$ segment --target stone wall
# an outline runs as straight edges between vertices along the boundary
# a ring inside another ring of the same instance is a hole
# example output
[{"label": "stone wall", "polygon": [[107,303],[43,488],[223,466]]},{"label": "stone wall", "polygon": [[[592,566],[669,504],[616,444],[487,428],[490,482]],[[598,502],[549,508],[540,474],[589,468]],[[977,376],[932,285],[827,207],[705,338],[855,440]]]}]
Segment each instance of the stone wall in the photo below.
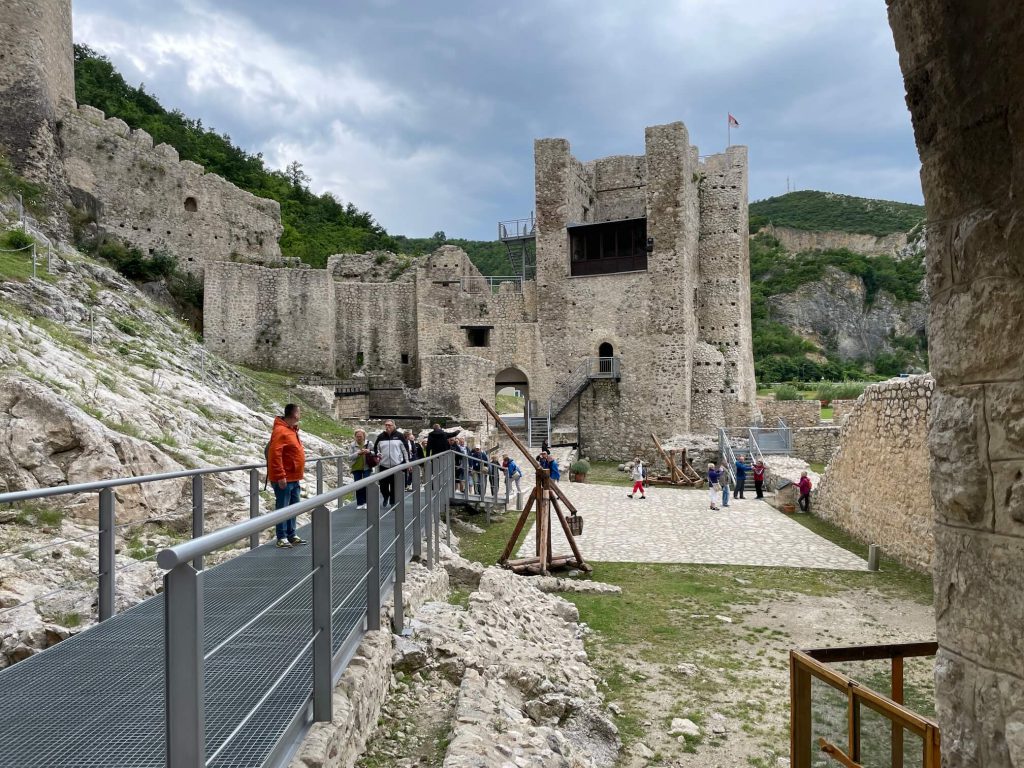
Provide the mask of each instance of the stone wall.
[{"label": "stone wall", "polygon": [[100,229],[139,247],[145,253],[166,252],[174,255],[185,269],[199,274],[208,262],[229,260],[262,263],[280,260],[278,240],[282,232],[279,203],[247,193],[195,163],[179,160],[177,150],[163,143],[154,147],[152,137],[143,130],[131,131],[124,121],[114,118],[106,119],[101,111],[86,105],[66,114],[59,127],[67,176],[76,203],[90,208]]},{"label": "stone wall", "polygon": [[780,417],[792,429],[818,426],[820,422],[820,402],[816,400],[776,400],[772,398],[759,398],[758,407],[762,415],[764,426],[768,428],[775,428]]},{"label": "stone wall", "polygon": [[67,188],[60,157],[59,122],[65,113],[74,107],[71,0],[0,0],[0,110],[0,154],[6,155],[17,172],[48,189],[50,207],[61,217]]},{"label": "stone wall", "polygon": [[929,357],[936,384],[933,413],[928,439],[931,453],[931,484],[936,507],[934,581],[939,652],[936,671],[937,716],[942,732],[942,757],[945,768],[1009,768],[1024,761],[1024,632],[1024,403],[1024,356],[1011,345],[1024,336],[1024,230],[1020,227],[1022,162],[1020,138],[1024,133],[1024,6],[1014,2],[949,3],[942,0],[889,0],[888,7],[922,164],[921,177],[928,217],[927,276],[929,287]]},{"label": "stone wall", "polygon": [[326,335],[333,335],[336,346],[334,365],[341,376],[349,376],[362,368],[372,377],[379,377],[389,382],[418,386],[417,363],[418,353],[416,287],[412,281],[388,283],[336,282],[332,279],[331,284],[334,296],[335,322],[331,328],[320,329]]},{"label": "stone wall", "polygon": [[774,237],[791,253],[818,250],[844,249],[867,255],[888,255],[897,257],[908,244],[906,233],[895,233],[883,236],[833,231],[810,231],[769,225],[759,230]]},{"label": "stone wall", "polygon": [[231,361],[262,368],[313,373],[333,374],[335,367],[335,308],[333,283],[323,270],[295,269],[277,269],[227,262],[207,263],[204,282],[204,341],[210,349]]},{"label": "stone wall", "polygon": [[831,400],[830,405],[833,410],[833,423],[840,425],[844,422],[846,418],[856,405],[857,399],[844,399],[842,400]]},{"label": "stone wall", "polygon": [[840,444],[841,427],[828,425],[827,426],[807,427],[793,430],[793,450],[792,455],[809,463],[820,464],[826,464],[832,459]]},{"label": "stone wall", "polygon": [[368,393],[353,393],[335,397],[332,410],[334,418],[339,421],[365,420],[369,417],[370,405]]},{"label": "stone wall", "polygon": [[887,553],[910,567],[930,572],[933,549],[934,506],[928,488],[929,471],[927,437],[927,425],[932,406],[933,379],[929,376],[914,376],[869,385],[843,426],[840,444],[816,492],[813,507],[814,514],[832,522],[865,542],[877,544]]}]

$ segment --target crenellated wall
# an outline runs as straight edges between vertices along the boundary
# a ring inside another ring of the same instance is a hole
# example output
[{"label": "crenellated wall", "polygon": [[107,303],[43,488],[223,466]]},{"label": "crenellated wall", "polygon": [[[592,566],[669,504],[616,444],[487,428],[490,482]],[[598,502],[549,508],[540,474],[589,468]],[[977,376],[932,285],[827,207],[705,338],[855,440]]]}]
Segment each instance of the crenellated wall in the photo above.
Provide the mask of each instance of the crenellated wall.
[{"label": "crenellated wall", "polygon": [[282,231],[279,203],[243,191],[217,175],[206,173],[200,164],[179,160],[177,150],[165,144],[154,146],[152,137],[142,129],[133,131],[120,119],[105,117],[102,111],[84,105],[64,117],[60,127],[68,182],[76,202],[93,208],[100,229],[119,237],[148,253],[165,252],[176,256],[183,268],[200,274],[207,263],[226,260],[268,263],[280,260],[278,240]]}]

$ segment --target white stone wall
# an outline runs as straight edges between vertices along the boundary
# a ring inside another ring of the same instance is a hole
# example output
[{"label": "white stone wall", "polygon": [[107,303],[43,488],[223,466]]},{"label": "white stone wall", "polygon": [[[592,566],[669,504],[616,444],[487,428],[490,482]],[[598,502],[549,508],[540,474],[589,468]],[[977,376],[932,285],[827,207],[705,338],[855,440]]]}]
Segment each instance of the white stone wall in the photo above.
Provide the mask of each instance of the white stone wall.
[{"label": "white stone wall", "polygon": [[834,523],[863,541],[879,545],[887,554],[916,569],[929,572],[934,548],[933,532],[935,516],[929,485],[930,472],[927,433],[934,383],[929,375],[886,381],[868,386],[842,428],[840,444],[815,494],[811,509],[815,514]]}]

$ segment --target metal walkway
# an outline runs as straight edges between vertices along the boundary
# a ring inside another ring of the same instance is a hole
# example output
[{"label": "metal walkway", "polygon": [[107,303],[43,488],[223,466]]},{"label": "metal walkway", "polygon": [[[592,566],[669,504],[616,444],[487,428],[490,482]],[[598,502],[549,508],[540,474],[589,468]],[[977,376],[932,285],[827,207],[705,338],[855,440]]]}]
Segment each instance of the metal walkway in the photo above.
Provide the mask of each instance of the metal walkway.
[{"label": "metal walkway", "polygon": [[[164,595],[160,594],[0,673],[0,767],[11,768],[130,766],[158,768],[165,765]],[[270,543],[203,572],[205,673],[205,750],[209,766],[248,768],[277,762],[295,744],[286,731],[298,711],[306,705],[312,688],[310,546],[280,550]],[[344,667],[362,636],[366,611],[366,514],[352,503],[332,513],[332,644],[335,655],[347,649]],[[394,574],[394,509],[380,517],[381,588],[391,584]],[[238,634],[237,630],[291,589],[290,594]],[[414,535],[406,535],[406,554],[412,553]],[[412,534],[413,516],[405,527]],[[309,525],[300,534],[309,539]]]}]

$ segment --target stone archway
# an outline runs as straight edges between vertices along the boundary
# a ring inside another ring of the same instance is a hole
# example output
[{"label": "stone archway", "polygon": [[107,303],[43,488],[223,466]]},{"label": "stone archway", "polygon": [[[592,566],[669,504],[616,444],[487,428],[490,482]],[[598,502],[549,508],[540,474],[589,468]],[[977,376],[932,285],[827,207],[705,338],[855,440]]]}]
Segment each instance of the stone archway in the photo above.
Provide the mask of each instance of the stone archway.
[{"label": "stone archway", "polygon": [[937,713],[942,730],[943,766],[1003,768],[1024,765],[1024,523],[1024,357],[1015,343],[1024,333],[1024,25],[1024,6],[1017,0],[888,0],[889,18],[898,51],[922,167],[921,177],[928,217],[927,266],[930,299],[929,352],[936,385],[929,434],[931,488],[936,510],[934,571],[937,635],[940,648],[936,666]]},{"label": "stone archway", "polygon": [[[496,402],[500,393],[507,397],[513,392],[517,393],[517,396],[522,398],[522,411],[507,419],[512,427],[519,417],[524,417],[529,404],[529,382],[527,374],[515,366],[510,366],[498,372],[495,376],[495,398]],[[499,407],[500,415],[503,409]]]}]

